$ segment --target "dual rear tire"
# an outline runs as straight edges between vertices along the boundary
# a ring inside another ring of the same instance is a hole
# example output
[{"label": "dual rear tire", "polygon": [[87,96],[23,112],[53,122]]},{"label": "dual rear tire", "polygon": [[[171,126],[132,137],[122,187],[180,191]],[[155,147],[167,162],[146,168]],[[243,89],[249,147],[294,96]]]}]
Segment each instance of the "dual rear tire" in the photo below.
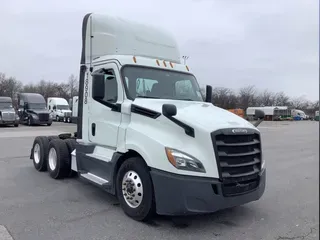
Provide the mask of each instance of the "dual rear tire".
[{"label": "dual rear tire", "polygon": [[74,176],[73,172],[71,169],[71,153],[75,148],[75,139],[69,139],[63,140],[56,136],[50,136],[48,137],[40,136],[35,138],[33,146],[33,163],[36,170],[41,171],[48,171],[50,176],[55,179],[60,179],[65,177]]}]

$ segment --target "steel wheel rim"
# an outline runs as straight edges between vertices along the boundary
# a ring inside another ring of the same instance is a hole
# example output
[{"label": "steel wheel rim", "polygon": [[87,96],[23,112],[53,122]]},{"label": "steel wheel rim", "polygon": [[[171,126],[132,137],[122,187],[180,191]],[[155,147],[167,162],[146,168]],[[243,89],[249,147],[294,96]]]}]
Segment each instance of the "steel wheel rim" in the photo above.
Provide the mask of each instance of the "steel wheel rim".
[{"label": "steel wheel rim", "polygon": [[121,188],[122,186],[122,194],[125,201],[131,208],[135,208],[139,207],[142,201],[143,197],[143,187],[141,179],[137,173],[133,171],[128,171],[124,176],[123,178]]},{"label": "steel wheel rim", "polygon": [[40,146],[37,142],[34,147],[33,154],[34,160],[36,164],[39,164],[40,162]]},{"label": "steel wheel rim", "polygon": [[57,154],[55,149],[53,148],[51,148],[49,152],[48,160],[50,169],[53,170],[55,170],[57,165]]}]

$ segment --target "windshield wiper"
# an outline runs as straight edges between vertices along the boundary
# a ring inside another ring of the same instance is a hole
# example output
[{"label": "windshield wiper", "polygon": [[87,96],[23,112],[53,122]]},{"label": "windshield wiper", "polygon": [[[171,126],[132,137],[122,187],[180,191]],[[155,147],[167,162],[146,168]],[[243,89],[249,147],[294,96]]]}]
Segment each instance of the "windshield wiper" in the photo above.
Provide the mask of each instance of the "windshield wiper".
[{"label": "windshield wiper", "polygon": [[138,98],[146,98],[159,99],[159,97],[147,96],[138,95],[138,96],[135,97]]},{"label": "windshield wiper", "polygon": [[176,100],[189,101],[195,101],[192,99],[185,98],[187,99],[176,99]]}]

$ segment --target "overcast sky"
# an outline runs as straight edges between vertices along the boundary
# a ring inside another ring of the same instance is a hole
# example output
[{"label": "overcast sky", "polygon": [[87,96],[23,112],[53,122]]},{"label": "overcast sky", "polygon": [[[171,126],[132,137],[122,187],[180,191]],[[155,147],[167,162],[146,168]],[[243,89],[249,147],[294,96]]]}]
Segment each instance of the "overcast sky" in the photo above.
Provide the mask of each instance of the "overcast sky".
[{"label": "overcast sky", "polygon": [[189,55],[188,65],[192,68],[201,85],[210,84],[214,87],[230,87],[236,89],[246,85],[254,85],[259,89],[268,89],[274,91],[284,91],[291,96],[304,96],[311,100],[319,100],[319,0],[313,0],[173,0],[85,0],[11,0],[1,1],[0,16],[0,71],[15,77],[24,83],[35,82],[44,79],[59,82],[67,80],[70,74],[78,75],[81,45],[81,26],[83,16],[89,12],[109,13],[141,22],[146,22],[164,27],[171,31],[176,37],[181,49],[181,55]]}]

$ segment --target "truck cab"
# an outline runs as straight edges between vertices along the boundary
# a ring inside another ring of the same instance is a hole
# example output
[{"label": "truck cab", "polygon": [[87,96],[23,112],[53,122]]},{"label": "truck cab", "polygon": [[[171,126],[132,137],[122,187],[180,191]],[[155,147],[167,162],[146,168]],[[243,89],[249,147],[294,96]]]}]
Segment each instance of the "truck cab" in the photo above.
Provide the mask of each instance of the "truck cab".
[{"label": "truck cab", "polygon": [[73,96],[73,98],[70,98],[69,101],[69,105],[72,111],[64,114],[63,122],[70,123],[77,123],[78,115],[78,96]]},{"label": "truck cab", "polygon": [[[48,170],[51,177],[56,179],[70,176],[71,172],[112,194],[116,195],[124,212],[134,219],[141,221],[149,219],[155,212],[162,215],[187,215],[212,212],[258,200],[264,194],[266,178],[265,162],[262,156],[261,138],[258,128],[237,115],[214,106],[211,101],[212,88],[207,86],[206,100],[202,97],[197,79],[190,68],[180,62],[180,53],[175,39],[166,30],[104,15],[89,14],[84,17],[82,29],[82,52],[80,70],[77,131],[75,136],[63,134],[57,139],[51,140],[47,137],[36,137],[29,157],[33,160],[36,169],[40,171]],[[263,113],[257,112],[257,118],[263,119]],[[44,142],[49,148],[40,149]],[[49,151],[41,155],[40,151]]]},{"label": "truck cab", "polygon": [[49,97],[47,100],[47,107],[53,119],[54,119],[58,122],[62,120],[63,120],[64,116],[72,113],[71,112],[71,111],[68,103],[66,99],[62,98],[54,97]]},{"label": "truck cab", "polygon": [[20,126],[19,125],[19,116],[17,115],[15,110],[13,106],[12,99],[9,97],[4,97],[0,96],[0,125],[12,125],[16,127]]},{"label": "truck cab", "polygon": [[37,125],[44,125],[51,126],[52,122],[52,119],[49,112],[46,107],[46,103],[44,98],[41,94],[35,93],[19,93],[18,96],[18,112],[20,120],[20,123],[30,125],[28,126]]}]

